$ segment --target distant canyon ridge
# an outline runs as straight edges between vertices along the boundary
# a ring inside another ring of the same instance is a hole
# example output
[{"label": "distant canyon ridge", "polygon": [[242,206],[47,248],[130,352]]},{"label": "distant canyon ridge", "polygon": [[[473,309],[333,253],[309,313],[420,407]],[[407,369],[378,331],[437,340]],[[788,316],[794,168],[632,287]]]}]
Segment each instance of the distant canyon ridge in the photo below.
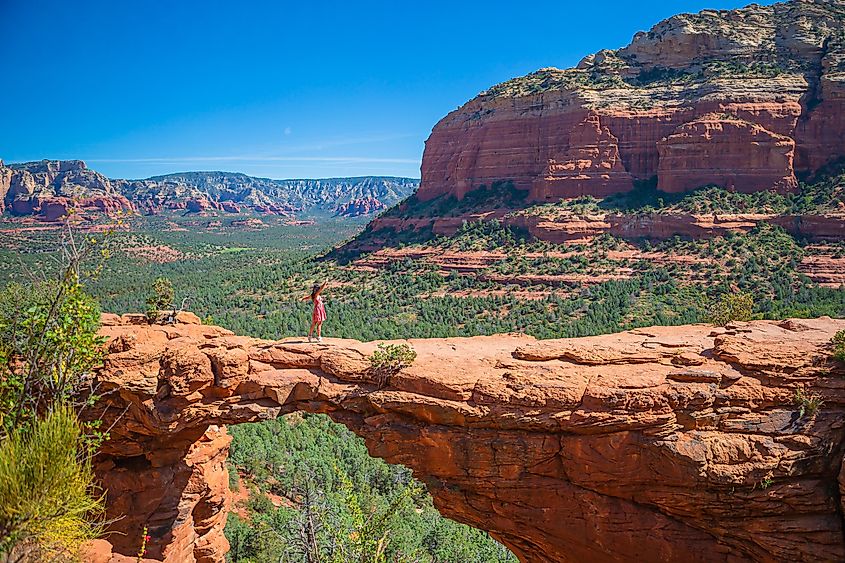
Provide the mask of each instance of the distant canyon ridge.
[{"label": "distant canyon ridge", "polygon": [[407,197],[418,187],[418,180],[408,178],[371,176],[347,178],[278,180],[252,177],[244,174],[225,172],[191,172],[172,174],[140,180],[111,179],[90,168],[81,160],[44,160],[15,164],[0,164],[0,211],[16,215],[35,215],[41,219],[51,221],[62,219],[74,210],[82,214],[102,213],[111,214],[118,211],[156,214],[166,210],[233,213],[250,212],[287,216],[318,213],[348,216],[367,215],[388,207]]}]

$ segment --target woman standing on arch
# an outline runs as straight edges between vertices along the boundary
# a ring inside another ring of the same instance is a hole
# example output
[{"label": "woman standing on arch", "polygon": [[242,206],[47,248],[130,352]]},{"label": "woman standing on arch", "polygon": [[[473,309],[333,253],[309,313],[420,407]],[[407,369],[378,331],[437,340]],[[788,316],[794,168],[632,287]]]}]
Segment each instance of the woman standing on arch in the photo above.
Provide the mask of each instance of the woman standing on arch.
[{"label": "woman standing on arch", "polygon": [[321,294],[328,284],[328,279],[321,284],[314,284],[310,294],[303,297],[303,301],[311,300],[313,302],[312,321],[308,336],[309,343],[313,341],[312,337],[315,329],[317,334],[317,342],[322,342],[321,331],[322,324],[327,318],[326,312]]}]

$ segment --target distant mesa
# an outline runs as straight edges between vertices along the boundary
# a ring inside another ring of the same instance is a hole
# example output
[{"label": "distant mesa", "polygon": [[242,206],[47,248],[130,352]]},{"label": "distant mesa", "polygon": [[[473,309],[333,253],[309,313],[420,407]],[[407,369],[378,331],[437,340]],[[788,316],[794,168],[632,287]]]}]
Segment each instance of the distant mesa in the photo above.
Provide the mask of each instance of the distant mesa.
[{"label": "distant mesa", "polygon": [[547,68],[492,86],[438,122],[426,143],[418,200],[427,201],[446,195],[462,200],[468,192],[508,179],[532,201],[542,202],[587,195],[598,197],[633,190],[637,182],[656,180],[659,190],[683,193],[709,184],[744,193],[770,190],[785,193],[797,188],[797,175],[814,171],[845,154],[845,3],[840,0],[794,0],[769,6],[752,5],[738,10],[706,10],[696,14],[678,14],[635,36],[630,45],[618,50],[604,50],[583,59],[575,69]]},{"label": "distant mesa", "polygon": [[92,212],[112,214],[121,211],[134,211],[134,205],[113,186],[111,181],[101,174],[87,168],[84,162],[78,160],[60,161],[45,161],[5,165],[0,161],[0,212],[8,212],[18,215],[27,215],[36,214],[46,220],[51,221],[67,216],[72,208],[83,214]]},{"label": "distant mesa", "polygon": [[44,221],[56,221],[72,216],[90,218],[98,214],[114,214],[120,211],[154,215],[169,211],[203,214],[229,214],[254,213],[293,218],[298,215],[333,214],[341,207],[349,205],[350,213],[337,213],[342,216],[371,213],[397,203],[412,193],[418,186],[418,180],[395,177],[359,177],[351,178],[275,180],[225,172],[191,172],[159,176],[141,180],[111,179],[89,168],[80,160],[44,160],[35,162],[4,164],[0,160],[0,212],[16,215],[34,215]]}]

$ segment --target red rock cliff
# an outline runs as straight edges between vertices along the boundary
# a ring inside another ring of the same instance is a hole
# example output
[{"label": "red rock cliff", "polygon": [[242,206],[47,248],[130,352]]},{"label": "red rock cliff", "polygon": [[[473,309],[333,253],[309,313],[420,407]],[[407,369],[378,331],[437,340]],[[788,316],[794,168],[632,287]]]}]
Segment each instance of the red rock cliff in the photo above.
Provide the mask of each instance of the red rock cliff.
[{"label": "red rock cliff", "polygon": [[[297,410],[326,413],[364,437],[372,455],[409,466],[426,484],[444,515],[489,531],[526,562],[577,561],[841,561],[845,556],[843,534],[845,367],[830,360],[829,340],[845,321],[827,319],[740,323],[723,330],[707,326],[655,327],[598,337],[543,341],[517,335],[409,341],[418,353],[417,361],[380,389],[369,380],[367,357],[376,345],[342,339],[311,345],[291,339],[275,342],[236,336],[223,329],[195,324],[149,326],[107,315],[108,358],[97,378],[102,399],[90,412],[114,425],[97,464],[114,521],[114,562],[137,552],[142,526],[150,526],[149,558],[173,562],[222,562],[228,546],[222,532],[229,503],[225,463],[229,442],[223,425],[261,420]],[[797,389],[825,400],[818,412],[803,411],[795,399]]]},{"label": "red rock cliff", "polygon": [[460,199],[469,191],[498,180],[511,180],[537,201],[631,190],[634,181],[658,177],[660,189],[676,192],[711,184],[747,192],[771,189],[787,191],[796,187],[795,172],[816,169],[845,154],[845,5],[841,0],[793,0],[771,6],[752,5],[740,10],[682,14],[661,22],[647,33],[637,33],[629,47],[588,56],[573,70],[546,69],[494,86],[440,120],[426,142],[418,197],[425,201],[447,193]]},{"label": "red rock cliff", "polygon": [[24,164],[6,166],[0,160],[0,213],[9,210],[18,215],[39,214],[43,220],[53,221],[66,217],[72,209],[81,212],[93,212],[110,214],[134,211],[134,206],[127,198],[116,192],[109,179],[93,170],[88,169],[84,162],[76,160],[62,161],[43,160]]}]

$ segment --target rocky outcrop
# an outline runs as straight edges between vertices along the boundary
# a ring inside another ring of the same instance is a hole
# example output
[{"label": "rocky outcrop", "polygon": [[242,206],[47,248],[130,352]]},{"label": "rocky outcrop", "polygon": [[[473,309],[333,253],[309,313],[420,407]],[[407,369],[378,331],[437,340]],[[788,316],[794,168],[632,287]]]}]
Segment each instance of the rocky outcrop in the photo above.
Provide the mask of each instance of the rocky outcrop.
[{"label": "rocky outcrop", "polygon": [[674,16],[635,36],[629,46],[615,51],[606,50],[587,57],[574,69],[548,68],[492,87],[439,121],[426,143],[418,198],[423,201],[449,194],[461,200],[469,191],[508,179],[536,201],[550,201],[585,193],[598,196],[632,189],[634,181],[658,177],[659,186],[668,191],[684,191],[711,184],[743,191],[795,189],[795,172],[814,171],[845,153],[845,4],[841,0],[792,0],[779,4]]},{"label": "rocky outcrop", "polygon": [[238,204],[231,201],[222,201],[221,204],[221,209],[228,213],[240,213],[241,209]]},{"label": "rocky outcrop", "polygon": [[352,200],[337,207],[335,211],[335,216],[358,217],[358,216],[369,215],[387,209],[387,205],[374,197],[369,197]]},{"label": "rocky outcrop", "polygon": [[346,247],[361,252],[372,252],[392,243],[395,233],[411,230],[423,231],[429,228],[434,235],[452,236],[467,222],[498,220],[504,225],[527,231],[533,238],[558,244],[583,243],[605,234],[633,241],[642,239],[665,240],[678,236],[691,239],[704,239],[751,231],[759,225],[767,223],[779,226],[794,236],[814,241],[839,241],[845,239],[845,212],[806,215],[749,213],[744,214],[722,213],[707,215],[656,212],[629,214],[611,212],[581,215],[570,213],[551,217],[510,212],[506,209],[496,211],[449,217],[427,217],[421,218],[379,217],[370,222],[369,231],[373,233],[385,232],[384,237],[372,236],[349,242]]},{"label": "rocky outcrop", "polygon": [[211,201],[204,197],[195,197],[187,200],[185,209],[189,212],[200,213],[212,210],[220,210],[222,209],[219,203]]},{"label": "rocky outcrop", "polygon": [[556,158],[549,158],[546,176],[533,182],[529,197],[535,200],[543,200],[590,195],[601,197],[630,190],[633,186],[631,176],[625,168],[619,156],[618,140],[600,120],[598,114],[591,112],[584,120],[573,127],[567,148]]},{"label": "rocky outcrop", "polygon": [[102,175],[87,168],[84,162],[76,160],[68,161],[45,161],[5,165],[0,161],[0,212],[8,210],[17,215],[28,215],[35,214],[46,221],[55,221],[66,217],[72,213],[84,214],[93,212],[98,213],[115,214],[119,212],[132,212],[135,208],[129,200],[117,192],[109,179]]},{"label": "rocky outcrop", "polygon": [[795,141],[791,138],[773,133],[758,125],[734,118],[709,115],[680,126],[674,132],[657,143],[659,156],[657,189],[671,193],[690,191],[705,185],[717,185],[732,191],[748,193],[767,190],[786,192],[794,190],[798,185],[794,172]]},{"label": "rocky outcrop", "polygon": [[234,220],[230,223],[230,227],[237,229],[241,229],[245,230],[250,231],[260,230],[266,228],[267,226],[261,219],[255,218],[246,219]]},{"label": "rocky outcrop", "polygon": [[[392,376],[383,388],[371,381],[367,358],[376,344],[330,339],[319,345],[291,339],[274,342],[236,336],[224,329],[196,324],[148,326],[132,316],[105,315],[102,333],[108,338],[105,367],[96,377],[100,399],[87,415],[101,417],[112,430],[97,459],[97,471],[105,486],[112,524],[115,559],[137,553],[142,527],[150,527],[149,557],[156,560],[222,562],[227,546],[221,532],[229,500],[224,459],[229,445],[223,425],[261,420],[297,410],[324,412],[365,438],[371,454],[410,467],[427,485],[439,509],[449,517],[489,531],[524,561],[838,561],[845,558],[843,533],[845,366],[830,359],[829,341],[845,320],[822,319],[737,323],[723,329],[706,326],[655,327],[598,337],[542,341],[517,335],[408,341],[418,354],[415,364]],[[824,400],[817,411],[799,397]]]}]

